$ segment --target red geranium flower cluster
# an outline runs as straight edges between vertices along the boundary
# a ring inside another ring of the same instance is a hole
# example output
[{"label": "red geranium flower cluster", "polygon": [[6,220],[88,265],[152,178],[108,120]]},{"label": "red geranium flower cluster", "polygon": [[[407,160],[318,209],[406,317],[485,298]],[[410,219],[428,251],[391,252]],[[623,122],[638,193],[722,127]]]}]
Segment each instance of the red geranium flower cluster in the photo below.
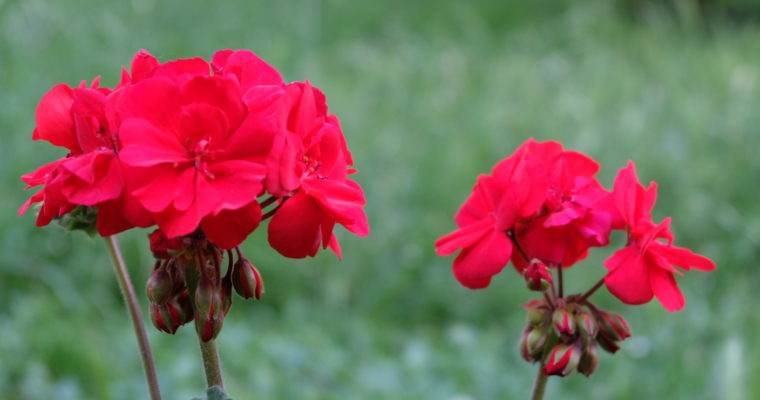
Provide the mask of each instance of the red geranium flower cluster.
[{"label": "red geranium flower cluster", "polygon": [[[81,206],[97,208],[97,232],[106,237],[133,227],[147,227],[155,224],[170,238],[181,237],[201,230],[208,239],[225,250],[240,244],[262,221],[262,205],[278,208],[269,227],[270,244],[286,257],[315,256],[320,246],[341,252],[332,230],[337,222],[362,237],[368,233],[368,224],[362,208],[365,202],[361,187],[349,178],[353,162],[336,116],[329,114],[323,93],[306,82],[284,83],[278,71],[249,51],[217,51],[210,63],[200,58],[184,59],[162,63],[145,51],[136,53],[129,72],[125,67],[120,83],[113,89],[99,87],[99,79],[72,88],[64,84],[57,85],[43,97],[36,111],[37,126],[32,137],[68,149],[68,155],[21,178],[30,186],[45,186],[20,208],[22,214],[33,203],[42,202],[36,224],[41,227]],[[259,203],[258,199],[268,194],[272,197]]]},{"label": "red geranium flower cluster", "polygon": [[[201,336],[207,340],[218,332],[221,309],[226,315],[232,283],[242,297],[260,297],[263,286],[258,272],[237,247],[265,219],[272,218],[268,227],[269,244],[281,254],[295,259],[316,255],[320,248],[330,248],[341,258],[341,251],[333,230],[338,223],[359,236],[368,235],[369,228],[363,209],[365,199],[361,187],[349,177],[353,162],[336,115],[329,114],[324,94],[308,82],[285,83],[278,71],[247,50],[219,50],[209,62],[201,58],[183,59],[161,63],[144,50],[136,54],[129,70],[123,68],[121,80],[114,89],[100,87],[98,78],[75,88],[59,84],[44,95],[36,111],[35,140],[46,140],[69,151],[65,157],[22,177],[29,187],[44,186],[18,210],[22,215],[32,203],[40,203],[37,226],[75,215],[96,216],[96,230],[104,237],[135,227],[159,226],[151,236],[151,246],[158,260],[150,281],[151,313],[157,328],[173,333],[178,326],[195,318]],[[230,264],[224,277],[221,266],[226,249]],[[228,249],[236,249],[238,262],[233,263],[234,254]]]},{"label": "red geranium flower cluster", "polygon": [[[598,309],[587,299],[603,282],[612,294],[628,305],[643,304],[656,297],[668,311],[680,310],[686,304],[674,276],[681,269],[713,270],[715,266],[710,260],[687,249],[674,246],[669,217],[657,225],[652,221],[651,210],[656,200],[656,186],[653,182],[646,190],[639,182],[632,162],[618,173],[612,191],[607,191],[597,180],[598,162],[578,152],[565,150],[558,142],[537,142],[530,139],[507,158],[497,163],[490,174],[479,176],[472,193],[455,216],[458,229],[436,241],[437,253],[444,256],[461,250],[453,262],[454,275],[462,285],[475,289],[487,287],[493,277],[511,261],[518,273],[523,274],[530,289],[545,292],[545,299],[525,305],[534,316],[521,341],[524,356],[528,361],[548,360],[547,374],[567,374],[581,363],[580,371],[588,375],[596,364],[596,343],[617,344],[628,336],[626,322],[617,316],[626,329],[600,329],[610,313]],[[584,295],[563,296],[562,271],[587,257],[589,248],[607,246],[612,230],[626,231],[628,244],[604,262],[608,272],[601,282]],[[602,348],[614,352],[619,346],[610,345]],[[556,270],[559,280],[552,277],[551,270]],[[572,328],[585,324],[585,330]],[[575,360],[571,368],[567,362]]]}]

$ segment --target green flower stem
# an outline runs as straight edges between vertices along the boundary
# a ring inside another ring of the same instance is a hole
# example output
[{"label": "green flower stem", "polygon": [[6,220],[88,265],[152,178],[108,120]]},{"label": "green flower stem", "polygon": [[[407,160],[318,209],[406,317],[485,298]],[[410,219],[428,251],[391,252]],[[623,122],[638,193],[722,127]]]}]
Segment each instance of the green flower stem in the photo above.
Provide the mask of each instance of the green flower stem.
[{"label": "green flower stem", "polygon": [[203,365],[205,372],[207,384],[209,388],[216,386],[223,388],[222,374],[219,357],[214,339],[204,342],[199,338],[200,349],[203,361]]},{"label": "green flower stem", "polygon": [[161,398],[156,371],[149,344],[138,301],[127,270],[117,241],[114,236],[104,237],[113,262],[114,268],[124,300],[131,318],[138,343],[149,389],[151,400],[160,400]]},{"label": "green flower stem", "polygon": [[548,380],[548,376],[543,373],[545,363],[546,362],[542,361],[539,367],[537,376],[535,381],[531,398],[533,400],[542,400],[544,396],[545,388]]}]

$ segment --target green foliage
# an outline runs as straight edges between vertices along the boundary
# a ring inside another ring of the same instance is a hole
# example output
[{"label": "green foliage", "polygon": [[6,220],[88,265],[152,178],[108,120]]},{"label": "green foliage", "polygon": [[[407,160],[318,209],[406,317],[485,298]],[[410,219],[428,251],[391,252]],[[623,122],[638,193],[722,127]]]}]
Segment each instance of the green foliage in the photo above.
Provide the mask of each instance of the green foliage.
[{"label": "green foliage", "polygon": [[[346,0],[227,1],[223,2],[153,1],[0,1],[0,121],[4,141],[0,149],[0,388],[4,398],[129,400],[147,398],[136,346],[103,242],[55,227],[35,228],[33,215],[17,216],[16,211],[29,195],[18,176],[65,155],[65,150],[31,140],[36,102],[52,85],[102,76],[105,84],[113,85],[136,50],[144,47],[161,59],[210,55],[219,48],[249,48],[280,69],[287,80],[308,79],[326,92],[331,111],[339,116],[359,171],[355,177],[366,190],[372,234],[364,240],[339,231],[345,259],[326,254],[307,260],[285,260],[266,246],[265,225],[247,241],[245,251],[262,274],[268,291],[257,303],[236,298],[218,341],[227,391],[237,399],[486,399],[527,397],[537,368],[522,361],[516,349],[525,315],[518,305],[533,297],[509,267],[485,291],[464,290],[451,276],[450,258],[435,257],[432,241],[454,228],[452,217],[477,178],[527,138],[556,139],[599,160],[602,183],[609,187],[617,170],[633,158],[643,181],[656,180],[661,188],[655,217],[672,216],[677,243],[714,258],[719,270],[713,273],[692,272],[678,278],[687,300],[685,311],[669,314],[656,303],[626,308],[602,290],[593,297],[599,306],[624,315],[634,333],[615,356],[603,354],[593,377],[550,378],[546,398],[589,399],[747,399],[760,397],[760,352],[756,262],[760,255],[760,132],[760,27],[749,22],[738,27],[718,18],[710,30],[690,29],[659,15],[632,22],[605,0],[549,2],[395,0],[359,3]],[[191,398],[204,390],[202,370],[193,328],[185,326],[173,336],[150,331],[161,384],[167,400]],[[119,238],[140,294],[152,265],[145,231],[132,231]],[[604,249],[565,274],[569,293],[585,290],[603,275]]]}]

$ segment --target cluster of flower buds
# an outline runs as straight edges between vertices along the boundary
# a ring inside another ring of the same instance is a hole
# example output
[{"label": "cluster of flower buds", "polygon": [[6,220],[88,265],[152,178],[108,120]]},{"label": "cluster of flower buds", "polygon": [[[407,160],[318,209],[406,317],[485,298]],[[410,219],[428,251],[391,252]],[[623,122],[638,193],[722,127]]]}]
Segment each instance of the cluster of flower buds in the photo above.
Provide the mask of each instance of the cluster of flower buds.
[{"label": "cluster of flower buds", "polygon": [[232,301],[231,297],[232,287],[243,298],[260,298],[263,292],[263,281],[259,272],[237,247],[237,262],[231,249],[226,251],[228,261],[226,270],[223,275],[222,266],[226,252],[200,234],[169,240],[159,228],[150,235],[151,249],[157,259],[154,269],[147,283],[147,293],[150,300],[150,313],[152,322],[157,329],[172,334],[182,325],[194,320],[197,332],[202,341],[213,340],[221,330],[224,319],[231,307]]},{"label": "cluster of flower buds", "polygon": [[567,376],[575,370],[588,377],[594,372],[598,363],[597,344],[610,353],[616,352],[624,339],[630,336],[630,329],[622,316],[598,309],[587,300],[582,300],[577,296],[571,296],[566,299],[556,298],[552,301],[548,298],[536,299],[524,304],[527,314],[528,323],[522,334],[519,346],[522,357],[529,362],[545,361],[543,371],[545,375]]}]

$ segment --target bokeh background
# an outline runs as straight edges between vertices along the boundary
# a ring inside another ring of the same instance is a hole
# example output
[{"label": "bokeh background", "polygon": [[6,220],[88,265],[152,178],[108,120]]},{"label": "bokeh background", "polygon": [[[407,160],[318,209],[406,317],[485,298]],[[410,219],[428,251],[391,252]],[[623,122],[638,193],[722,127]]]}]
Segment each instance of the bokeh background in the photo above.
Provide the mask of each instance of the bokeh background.
[{"label": "bokeh background", "polygon": [[[607,188],[628,159],[636,160],[640,177],[661,184],[655,217],[673,216],[676,243],[711,257],[719,265],[716,273],[691,272],[679,280],[688,302],[684,311],[669,314],[656,302],[636,307],[624,306],[603,290],[593,296],[599,305],[624,314],[635,332],[616,356],[603,353],[597,372],[589,379],[577,374],[549,382],[547,399],[760,399],[760,313],[758,309],[760,242],[760,4],[738,0],[710,1],[404,1],[357,2],[346,0],[223,1],[170,1],[0,0],[0,389],[0,399],[147,399],[137,350],[104,244],[81,233],[66,233],[57,226],[35,228],[33,215],[17,216],[16,209],[29,196],[18,176],[65,154],[63,150],[31,139],[36,103],[51,86],[100,76],[112,86],[136,50],[144,47],[162,60],[209,55],[222,48],[249,48],[279,69],[287,80],[310,80],[327,94],[331,111],[340,117],[367,196],[372,235],[362,240],[340,231],[345,257],[341,263],[329,252],[307,260],[286,260],[267,247],[264,234],[254,234],[244,246],[265,277],[267,293],[259,303],[236,301],[218,340],[229,393],[236,399],[527,399],[537,367],[521,361],[516,347],[525,316],[519,305],[532,297],[516,273],[507,268],[487,290],[473,291],[461,287],[451,275],[451,259],[434,256],[433,240],[454,228],[452,217],[476,179],[530,136],[560,141],[597,159],[603,167],[599,178]],[[184,326],[174,337],[149,330],[165,399],[188,399],[203,392],[204,384],[194,330]],[[152,263],[145,231],[136,230],[119,237],[140,295]],[[583,291],[605,273],[601,262],[612,250],[598,250],[566,275],[569,291]]]}]

